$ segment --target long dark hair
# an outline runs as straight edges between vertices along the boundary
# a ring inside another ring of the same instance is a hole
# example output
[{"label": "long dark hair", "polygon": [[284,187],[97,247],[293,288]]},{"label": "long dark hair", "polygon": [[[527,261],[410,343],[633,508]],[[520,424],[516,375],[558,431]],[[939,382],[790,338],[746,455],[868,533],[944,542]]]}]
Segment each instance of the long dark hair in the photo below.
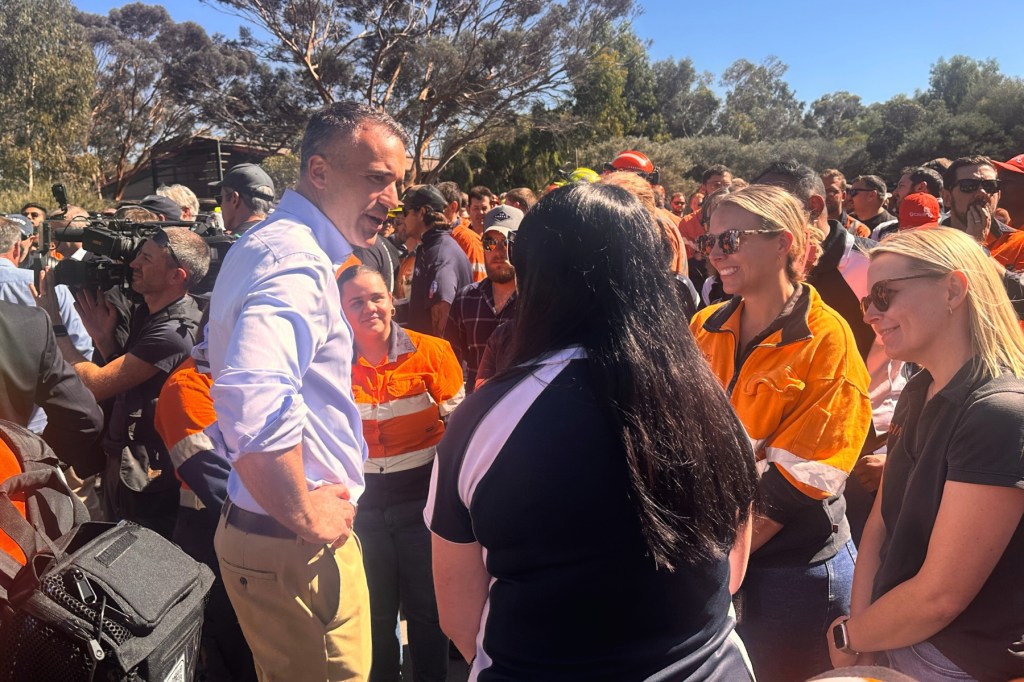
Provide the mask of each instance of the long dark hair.
[{"label": "long dark hair", "polygon": [[690,333],[677,288],[662,258],[662,236],[641,203],[624,189],[610,185],[579,183],[550,192],[527,213],[515,238],[512,260],[517,272],[519,300],[509,346],[511,368],[558,349],[577,344],[586,348],[595,386],[620,437],[627,458],[631,491],[647,546],[658,565],[669,569],[719,556],[735,541],[737,522],[747,518],[756,489],[754,458],[745,432]]}]

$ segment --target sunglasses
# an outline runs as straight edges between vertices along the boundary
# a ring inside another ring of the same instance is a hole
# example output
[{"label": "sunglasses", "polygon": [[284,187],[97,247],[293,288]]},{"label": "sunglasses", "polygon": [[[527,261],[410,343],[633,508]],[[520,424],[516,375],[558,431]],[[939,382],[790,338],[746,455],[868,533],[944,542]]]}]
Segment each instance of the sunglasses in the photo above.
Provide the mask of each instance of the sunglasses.
[{"label": "sunglasses", "polygon": [[984,189],[986,193],[993,194],[999,191],[1000,185],[997,179],[980,180],[974,179],[961,179],[956,182],[956,186],[962,193],[969,194],[976,192],[979,188]]},{"label": "sunglasses", "polygon": [[163,229],[158,229],[151,238],[154,244],[160,247],[165,248],[173,260],[176,267],[182,267],[180,261],[174,251],[167,234]]},{"label": "sunglasses", "polygon": [[511,247],[515,240],[515,233],[511,231],[506,239],[499,240],[492,237],[483,237],[481,241],[483,250],[489,252],[494,250],[500,246],[505,247],[507,251]]},{"label": "sunglasses", "polygon": [[862,313],[866,315],[869,306],[873,305],[878,312],[886,312],[890,306],[892,297],[895,292],[889,289],[888,285],[893,282],[903,281],[924,278],[942,278],[944,275],[936,273],[928,273],[881,280],[875,283],[872,287],[869,295],[860,299]]},{"label": "sunglasses", "polygon": [[852,197],[856,196],[859,192],[875,192],[879,191],[874,189],[868,188],[851,188],[847,190],[849,196]]},{"label": "sunglasses", "polygon": [[695,242],[698,249],[706,255],[710,255],[716,243],[724,254],[729,255],[737,252],[741,243],[741,235],[750,234],[779,234],[785,230],[775,229],[740,230],[727,230],[717,235],[705,234],[698,236]]}]

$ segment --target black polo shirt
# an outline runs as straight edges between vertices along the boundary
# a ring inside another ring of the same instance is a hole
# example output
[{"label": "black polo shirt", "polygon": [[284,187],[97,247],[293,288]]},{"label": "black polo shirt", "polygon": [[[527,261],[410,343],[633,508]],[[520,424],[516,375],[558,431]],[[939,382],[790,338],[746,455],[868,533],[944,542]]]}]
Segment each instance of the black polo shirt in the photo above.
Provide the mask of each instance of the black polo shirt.
[{"label": "black polo shirt", "polygon": [[730,635],[735,622],[729,617],[728,558],[677,567],[674,573],[657,569],[646,548],[635,505],[631,501],[625,451],[593,384],[583,352],[567,348],[516,375],[486,383],[469,397],[452,415],[438,449],[433,485],[424,514],[433,533],[453,543],[480,542],[487,571],[492,576],[473,668],[481,682],[500,680],[609,680],[750,680]]},{"label": "black polo shirt", "polygon": [[[974,359],[957,373],[950,383],[926,403],[926,395],[933,378],[923,370],[906,385],[892,418],[883,486],[882,514],[887,534],[880,553],[881,562],[874,581],[873,600],[916,575],[923,565],[946,481],[1024,489],[1024,381],[1007,374],[994,378]],[[948,626],[928,640],[948,658],[978,680],[1003,680],[1024,675],[1024,524],[1022,520],[988,580],[970,605]]]},{"label": "black polo shirt", "polygon": [[154,425],[155,405],[161,389],[169,374],[189,356],[197,333],[201,313],[194,299],[187,295],[152,314],[144,302],[132,312],[124,354],[131,354],[156,367],[159,371],[143,383],[114,396],[102,447],[108,456],[120,460],[120,479],[128,488],[137,492],[162,492],[179,486],[167,450]]}]

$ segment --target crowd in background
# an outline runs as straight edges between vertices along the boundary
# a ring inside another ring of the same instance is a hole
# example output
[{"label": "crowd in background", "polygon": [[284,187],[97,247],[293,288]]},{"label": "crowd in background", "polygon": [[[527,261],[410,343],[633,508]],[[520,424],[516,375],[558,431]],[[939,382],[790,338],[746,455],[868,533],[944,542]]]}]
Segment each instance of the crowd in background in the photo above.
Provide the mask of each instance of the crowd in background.
[{"label": "crowd in background", "polygon": [[[1000,203],[1003,176],[1024,173],[1024,157],[935,159],[888,179],[778,161],[744,181],[723,164],[708,167],[694,196],[667,192],[654,161],[638,150],[625,150],[596,171],[581,167],[547,188],[462,188],[451,182],[404,187],[406,133],[386,114],[343,102],[314,115],[303,139],[300,181],[282,194],[259,166],[242,163],[209,186],[221,210],[208,222],[194,192],[179,184],[108,212],[109,217],[147,226],[128,259],[99,255],[75,228],[108,225],[80,208],[30,205],[0,220],[0,299],[33,311],[42,336],[0,307],[8,355],[0,417],[31,426],[52,445],[95,520],[128,520],[156,530],[214,569],[218,579],[206,610],[201,674],[208,680],[350,679],[445,681],[451,653],[469,661],[471,679],[807,680],[847,666],[870,666],[876,679],[1003,680],[1024,676],[1024,339],[1024,234]],[[128,265],[115,286],[93,286],[119,260]],[[39,247],[42,221],[53,227],[54,248]],[[224,233],[230,246],[224,259],[211,246]],[[30,266],[40,258],[55,266],[35,276]]]}]

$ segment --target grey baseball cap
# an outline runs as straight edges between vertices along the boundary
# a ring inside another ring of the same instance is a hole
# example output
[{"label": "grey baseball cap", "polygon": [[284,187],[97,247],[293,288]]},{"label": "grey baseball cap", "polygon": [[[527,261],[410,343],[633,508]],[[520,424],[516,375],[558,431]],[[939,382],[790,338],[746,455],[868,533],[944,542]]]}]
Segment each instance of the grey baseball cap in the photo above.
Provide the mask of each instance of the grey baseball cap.
[{"label": "grey baseball cap", "polygon": [[22,235],[23,240],[33,235],[35,231],[33,224],[27,217],[19,214],[6,214],[5,217],[10,220],[18,224]]},{"label": "grey baseball cap", "polygon": [[496,231],[502,234],[507,238],[510,232],[518,230],[520,224],[525,214],[519,209],[515,207],[507,205],[499,205],[487,212],[484,217],[483,224],[483,231]]},{"label": "grey baseball cap", "polygon": [[243,163],[232,167],[224,176],[223,180],[209,183],[210,188],[218,192],[223,187],[227,187],[245,195],[273,202],[275,198],[275,188],[272,179],[260,166],[250,163]]}]

